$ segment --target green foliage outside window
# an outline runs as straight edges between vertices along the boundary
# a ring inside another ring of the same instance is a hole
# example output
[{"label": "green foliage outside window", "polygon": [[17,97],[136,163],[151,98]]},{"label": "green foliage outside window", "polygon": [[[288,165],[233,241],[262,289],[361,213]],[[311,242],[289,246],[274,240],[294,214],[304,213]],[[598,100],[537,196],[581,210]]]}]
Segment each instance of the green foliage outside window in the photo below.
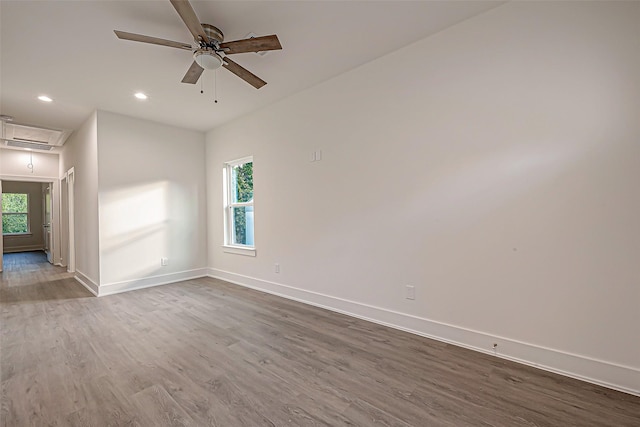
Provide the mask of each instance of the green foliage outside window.
[{"label": "green foliage outside window", "polygon": [[2,193],[2,234],[13,234],[26,233],[29,231],[28,222],[28,194],[12,193]]},{"label": "green foliage outside window", "polygon": [[252,175],[253,163],[251,162],[236,166],[233,169],[233,177],[235,185],[235,202],[249,202],[253,197],[253,177]]},{"label": "green foliage outside window", "polygon": [[[243,164],[233,167],[233,186],[235,202],[241,203],[253,200],[253,162]],[[233,208],[234,236],[234,243],[253,246],[253,232],[252,228],[247,234],[247,214],[253,212],[253,206],[247,207],[239,207]],[[250,228],[254,227],[251,221]]]}]

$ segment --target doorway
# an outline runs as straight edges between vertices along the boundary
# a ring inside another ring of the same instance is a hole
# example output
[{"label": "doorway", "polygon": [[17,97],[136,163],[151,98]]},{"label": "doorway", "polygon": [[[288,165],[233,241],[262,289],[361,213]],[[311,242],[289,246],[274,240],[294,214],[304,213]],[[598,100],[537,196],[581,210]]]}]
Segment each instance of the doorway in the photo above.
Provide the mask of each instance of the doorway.
[{"label": "doorway", "polygon": [[2,243],[0,247],[2,251],[2,260],[0,264],[0,272],[6,267],[4,255],[8,253],[25,253],[37,251],[43,252],[49,264],[55,264],[57,247],[56,240],[59,229],[56,225],[57,217],[55,210],[57,194],[55,190],[56,181],[43,181],[16,177],[15,179],[2,179],[0,187],[2,197],[0,205],[0,213],[3,223]]}]

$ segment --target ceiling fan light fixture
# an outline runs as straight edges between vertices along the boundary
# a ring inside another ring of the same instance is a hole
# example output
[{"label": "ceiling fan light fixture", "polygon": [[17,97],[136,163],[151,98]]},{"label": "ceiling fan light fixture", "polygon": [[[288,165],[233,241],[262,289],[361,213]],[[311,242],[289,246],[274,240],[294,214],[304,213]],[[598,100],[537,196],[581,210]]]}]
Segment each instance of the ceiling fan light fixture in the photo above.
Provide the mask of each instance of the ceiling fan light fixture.
[{"label": "ceiling fan light fixture", "polygon": [[222,57],[215,52],[211,50],[203,49],[197,49],[193,55],[194,59],[198,65],[204,69],[214,70],[218,68],[223,65]]}]

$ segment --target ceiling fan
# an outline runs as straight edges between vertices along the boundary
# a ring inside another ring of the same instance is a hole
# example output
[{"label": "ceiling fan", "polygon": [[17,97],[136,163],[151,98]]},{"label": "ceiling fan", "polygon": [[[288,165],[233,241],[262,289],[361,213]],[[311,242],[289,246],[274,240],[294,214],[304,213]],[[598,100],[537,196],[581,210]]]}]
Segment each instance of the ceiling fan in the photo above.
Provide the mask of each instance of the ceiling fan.
[{"label": "ceiling fan", "polygon": [[199,79],[204,69],[215,69],[222,66],[259,90],[266,82],[227,57],[227,55],[249,52],[259,52],[283,49],[276,35],[257,37],[234,41],[224,42],[224,37],[222,31],[210,24],[201,24],[188,0],[169,0],[193,36],[194,44],[183,43],[149,36],[114,30],[117,37],[121,39],[160,45],[192,51],[194,60],[182,80],[183,83],[195,84]]}]

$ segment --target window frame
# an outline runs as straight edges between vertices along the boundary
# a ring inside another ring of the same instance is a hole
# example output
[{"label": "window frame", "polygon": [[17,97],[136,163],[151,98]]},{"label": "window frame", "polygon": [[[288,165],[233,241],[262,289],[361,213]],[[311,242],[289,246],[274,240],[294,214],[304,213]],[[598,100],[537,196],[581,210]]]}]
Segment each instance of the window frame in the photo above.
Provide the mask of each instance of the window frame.
[{"label": "window frame", "polygon": [[4,200],[5,194],[17,194],[26,196],[26,212],[6,212],[2,208],[2,217],[6,216],[17,215],[26,215],[26,219],[27,229],[25,232],[11,233],[5,233],[2,230],[2,236],[32,236],[31,225],[30,202],[30,193],[14,192],[2,192],[2,200]]},{"label": "window frame", "polygon": [[[224,163],[223,171],[224,223],[224,237],[223,252],[249,256],[256,256],[255,235],[254,236],[254,245],[246,245],[233,242],[234,229],[233,214],[233,209],[241,207],[252,207],[255,216],[255,209],[254,205],[255,193],[251,200],[246,202],[233,202],[233,196],[235,193],[233,186],[233,169],[237,166],[248,163],[254,163],[253,155],[230,161]],[[255,219],[254,221],[254,234],[255,232]]]}]

